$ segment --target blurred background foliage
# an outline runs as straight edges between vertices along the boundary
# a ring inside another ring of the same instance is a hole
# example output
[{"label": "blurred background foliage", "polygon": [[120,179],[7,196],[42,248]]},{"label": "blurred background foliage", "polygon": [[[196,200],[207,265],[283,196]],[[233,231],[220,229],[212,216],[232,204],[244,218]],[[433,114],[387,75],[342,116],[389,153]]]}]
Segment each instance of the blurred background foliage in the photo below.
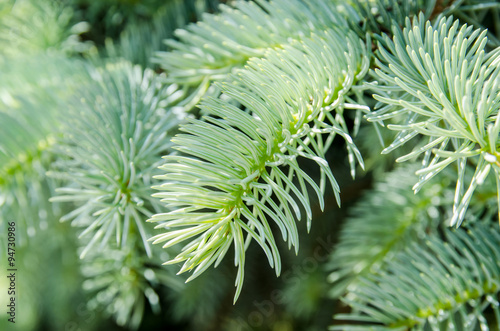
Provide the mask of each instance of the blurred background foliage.
[{"label": "blurred background foliage", "polygon": [[[169,147],[169,138],[183,119],[197,114],[197,109],[188,114],[183,97],[197,95],[197,87],[177,85],[169,79],[162,60],[169,49],[163,40],[174,37],[174,30],[220,10],[218,6],[231,1],[201,0],[0,0],[0,244],[0,266],[6,266],[5,242],[6,222],[16,221],[16,246],[18,314],[15,327],[2,316],[0,330],[62,330],[66,331],[119,330],[226,330],[319,331],[341,322],[332,320],[332,315],[351,311],[339,298],[351,289],[355,293],[366,286],[366,275],[386,272],[387,262],[416,245],[423,245],[429,237],[443,235],[441,224],[450,216],[448,208],[453,202],[453,174],[446,173],[425,186],[417,196],[410,189],[416,181],[415,165],[396,166],[394,160],[412,149],[410,144],[389,155],[379,154],[395,138],[391,131],[376,132],[374,126],[362,125],[354,140],[364,156],[367,172],[358,171],[357,178],[352,180],[343,142],[335,140],[326,157],[341,187],[342,208],[338,208],[332,193],[326,195],[324,213],[311,193],[314,224],[308,235],[301,235],[298,256],[283,242],[278,242],[284,269],[279,279],[267,264],[265,255],[255,244],[248,247],[245,284],[238,303],[232,305],[235,270],[230,257],[192,282],[184,283],[187,276],[175,274],[179,268],[160,264],[172,257],[170,253],[143,240],[146,235],[154,232],[154,225],[140,222],[161,209],[157,201],[149,201],[156,163]],[[433,2],[437,9],[476,26],[489,28],[491,50],[500,44],[499,6],[485,6],[474,0]],[[349,1],[338,10],[346,14],[357,8],[357,34],[385,31],[391,26],[373,10],[364,16],[361,9],[378,8],[374,1]],[[470,224],[496,218],[496,186],[487,183],[478,189],[467,215]],[[104,143],[79,143],[92,128],[104,133]],[[301,161],[301,166],[315,181],[320,178],[314,162]],[[163,109],[146,119],[136,109]],[[368,92],[361,88],[353,98],[363,98],[372,107]],[[8,298],[3,292],[0,296],[0,307],[6,307]],[[7,288],[7,277],[0,277],[0,290]],[[307,233],[305,221],[298,224],[299,233]],[[86,251],[90,238],[95,238],[93,250]],[[357,119],[347,114],[348,125],[353,126]],[[126,178],[112,172],[115,168],[128,174]],[[155,127],[166,115],[169,122]],[[202,94],[218,94],[205,87]]]}]

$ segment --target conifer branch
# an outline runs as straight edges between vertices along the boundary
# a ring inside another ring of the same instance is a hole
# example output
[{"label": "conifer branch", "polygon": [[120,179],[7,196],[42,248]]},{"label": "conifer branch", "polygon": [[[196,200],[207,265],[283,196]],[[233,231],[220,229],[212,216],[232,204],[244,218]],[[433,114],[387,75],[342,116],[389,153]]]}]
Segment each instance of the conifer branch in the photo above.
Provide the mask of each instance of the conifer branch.
[{"label": "conifer branch", "polygon": [[500,270],[498,263],[500,256],[500,236],[498,226],[488,221],[486,224],[479,222],[471,226],[469,230],[461,229],[444,229],[445,242],[436,234],[428,237],[424,245],[414,244],[390,262],[386,270],[367,276],[361,281],[362,285],[354,290],[344,301],[356,309],[352,314],[336,314],[336,319],[355,322],[354,324],[334,326],[330,330],[408,330],[440,330],[459,329],[475,330],[480,328],[486,330],[493,330],[500,325],[499,293],[500,289]]},{"label": "conifer branch", "polygon": [[88,303],[90,309],[103,310],[106,315],[111,315],[118,325],[134,330],[140,326],[147,303],[156,315],[161,311],[160,302],[160,294],[158,290],[160,285],[167,286],[172,290],[178,291],[183,284],[170,270],[161,267],[160,254],[156,254],[153,258],[147,256],[141,243],[136,242],[139,237],[134,240],[129,240],[126,244],[119,247],[112,243],[108,243],[103,247],[104,255],[102,251],[91,251],[87,258],[83,259],[81,269],[84,278],[83,289],[89,293],[91,297]]},{"label": "conifer branch", "polygon": [[385,179],[376,183],[375,188],[367,192],[360,202],[351,209],[351,213],[340,233],[339,241],[331,255],[327,268],[332,271],[328,277],[328,281],[332,283],[330,289],[330,295],[336,298],[344,295],[346,290],[358,287],[360,278],[384,267],[384,262],[387,258],[425,236],[436,231],[441,207],[450,203],[453,196],[447,186],[450,178],[444,178],[433,186],[426,186],[419,195],[414,195],[411,191],[412,182],[418,178],[413,172],[418,168],[414,165],[408,165],[397,169],[389,173]]},{"label": "conifer branch", "polygon": [[[453,206],[454,213],[449,224],[460,226],[473,193],[477,186],[482,184],[492,169],[496,179],[500,184],[500,155],[498,151],[500,124],[499,110],[500,106],[500,51],[485,52],[484,48],[487,42],[486,31],[474,30],[466,25],[460,26],[459,22],[443,18],[434,26],[421,16],[412,23],[408,19],[404,30],[395,27],[393,41],[386,36],[380,37],[376,75],[382,84],[372,86],[377,93],[374,97],[379,101],[379,109],[367,116],[370,121],[381,123],[388,119],[405,116],[405,120],[396,124],[389,124],[388,128],[399,131],[393,143],[382,152],[387,154],[418,135],[429,137],[426,141],[404,157],[400,157],[397,161],[405,161],[423,155],[422,169],[418,171],[419,179],[413,190],[418,191],[426,182],[439,173],[452,162],[457,164],[458,172],[455,198]],[[474,162],[477,171],[469,181],[464,176],[464,169],[466,162]]]},{"label": "conifer branch", "polygon": [[89,24],[85,22],[73,22],[73,10],[69,7],[64,5],[58,1],[42,0],[27,0],[25,1],[13,1],[9,11],[1,18],[0,25],[0,47],[4,50],[3,55],[13,56],[17,56],[28,53],[35,54],[41,52],[60,52],[68,54],[86,52],[92,47],[91,43],[82,42],[80,38],[81,34],[87,32],[89,28]]},{"label": "conifer branch", "polygon": [[170,48],[170,52],[157,52],[156,60],[168,74],[166,82],[178,84],[185,87],[193,87],[194,91],[184,103],[193,106],[203,97],[213,81],[224,81],[234,69],[243,67],[248,60],[253,57],[263,57],[268,50],[289,44],[293,40],[307,37],[312,33],[319,33],[324,29],[334,26],[347,26],[346,21],[338,14],[335,3],[316,0],[304,2],[299,0],[261,0],[250,2],[238,0],[231,6],[220,4],[220,14],[207,14],[203,16],[203,20],[174,32],[176,39],[170,39],[165,42]]},{"label": "conifer branch", "polygon": [[[154,194],[166,203],[171,212],[155,215],[151,220],[165,222],[157,226],[169,230],[154,237],[154,243],[164,243],[165,248],[186,240],[191,240],[177,257],[167,263],[185,262],[180,272],[195,270],[189,280],[195,278],[213,264],[217,266],[233,242],[235,247],[235,263],[238,267],[235,301],[241,292],[246,247],[252,239],[258,242],[267,255],[270,264],[280,275],[281,263],[274,237],[269,226],[269,220],[274,221],[280,229],[283,238],[298,249],[297,229],[293,220],[301,218],[301,206],[306,212],[309,229],[312,215],[305,183],[314,188],[323,209],[323,196],[327,176],[339,203],[339,188],[324,157],[332,138],[338,134],[345,139],[348,151],[362,166],[362,159],[348,132],[342,115],[344,109],[349,107],[343,100],[353,84],[367,72],[368,60],[363,43],[358,38],[342,29],[332,29],[272,51],[268,51],[264,59],[251,59],[245,68],[231,75],[232,83],[218,84],[224,95],[247,108],[245,112],[228,102],[213,98],[206,99],[200,106],[207,115],[203,120],[191,120],[180,128],[185,134],[177,135],[173,140],[175,148],[188,156],[172,155],[166,157],[167,163],[161,167],[168,174],[156,177],[167,182],[155,188],[166,192]],[[297,162],[298,156],[313,160],[320,166],[322,179],[319,186],[302,170]],[[296,176],[299,187],[291,181]],[[330,137],[323,141],[323,133]]]},{"label": "conifer branch", "polygon": [[82,63],[77,60],[70,60],[60,55],[37,54],[36,60],[22,54],[14,58],[6,57],[0,58],[0,69],[4,79],[0,86],[0,124],[2,128],[0,132],[0,226],[5,226],[8,220],[19,220],[18,244],[24,245],[28,237],[34,236],[37,230],[47,228],[52,219],[61,215],[61,206],[48,201],[59,182],[45,176],[55,158],[52,149],[60,130],[60,115],[68,98],[76,89],[76,82],[83,83],[85,79]]},{"label": "conifer branch", "polygon": [[65,179],[68,183],[65,187],[57,188],[58,195],[50,199],[54,202],[75,202],[75,209],[61,218],[62,221],[73,221],[75,225],[86,228],[80,236],[92,236],[82,253],[81,258],[94,246],[99,243],[103,247],[112,236],[119,245],[126,243],[130,231],[141,234],[147,254],[151,254],[148,242],[148,233],[142,222],[160,210],[157,200],[151,197],[151,177],[159,163],[159,155],[164,154],[169,146],[168,132],[178,124],[180,118],[184,116],[181,108],[171,111],[171,107],[181,95],[174,86],[164,87],[158,82],[161,78],[148,69],[143,72],[139,66],[133,67],[125,61],[92,71],[94,83],[81,91],[80,98],[76,100],[66,120],[65,137],[57,146],[57,151],[61,158],[56,165],[60,171],[51,171],[50,176]]}]

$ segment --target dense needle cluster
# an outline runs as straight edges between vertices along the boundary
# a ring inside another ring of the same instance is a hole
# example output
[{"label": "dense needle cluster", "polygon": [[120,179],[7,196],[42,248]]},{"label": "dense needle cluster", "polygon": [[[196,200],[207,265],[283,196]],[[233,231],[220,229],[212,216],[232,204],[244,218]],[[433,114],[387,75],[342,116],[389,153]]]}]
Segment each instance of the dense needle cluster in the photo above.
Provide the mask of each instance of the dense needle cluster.
[{"label": "dense needle cluster", "polygon": [[[358,108],[362,106],[346,104],[343,99],[352,85],[366,73],[368,65],[363,43],[356,36],[341,29],[331,29],[279,49],[268,51],[264,59],[251,59],[246,67],[231,75],[232,82],[219,84],[222,93],[245,107],[247,112],[221,99],[209,98],[200,105],[207,115],[201,120],[193,120],[181,127],[182,133],[173,138],[174,148],[189,156],[170,155],[165,158],[169,161],[161,167],[168,174],[157,177],[167,182],[156,188],[166,192],[154,194],[166,203],[171,212],[154,215],[152,221],[166,221],[158,226],[166,229],[179,228],[153,237],[154,243],[166,242],[164,248],[191,239],[178,256],[168,263],[185,262],[181,272],[195,269],[190,279],[194,278],[213,264],[217,265],[233,243],[235,248],[235,264],[239,267],[236,299],[241,291],[245,251],[250,239],[257,241],[266,253],[270,264],[280,274],[282,263],[268,222],[275,222],[281,230],[282,237],[298,249],[298,234],[294,220],[301,220],[301,207],[306,212],[309,229],[312,216],[306,184],[310,185],[318,196],[322,209],[326,176],[330,181],[339,202],[339,188],[324,156],[334,137],[338,134],[345,139],[349,153],[362,164],[362,159],[348,132],[342,114],[344,108]],[[322,179],[319,186],[301,169],[297,161],[298,156],[314,160],[321,169]],[[320,61],[309,62],[313,55]],[[262,84],[264,74],[269,80]],[[298,185],[292,182],[296,178]]]},{"label": "dense needle cluster", "polygon": [[[418,135],[428,137],[414,151],[396,161],[405,161],[423,154],[422,169],[418,170],[419,180],[414,187],[415,191],[450,164],[456,162],[458,175],[453,209],[454,213],[449,225],[460,225],[463,219],[473,193],[477,186],[482,184],[491,170],[495,173],[497,184],[500,190],[500,155],[497,149],[500,129],[500,50],[486,52],[485,47],[487,42],[486,31],[474,30],[472,26],[460,25],[458,21],[443,18],[435,26],[421,17],[412,23],[408,20],[404,30],[394,29],[393,40],[386,36],[380,39],[376,74],[382,84],[373,88],[380,94],[374,96],[383,105],[367,117],[372,121],[381,122],[391,118],[404,116],[404,121],[387,126],[399,132],[393,143],[382,152],[388,153]],[[468,160],[476,165],[476,172],[470,180],[465,179],[465,168]]]}]

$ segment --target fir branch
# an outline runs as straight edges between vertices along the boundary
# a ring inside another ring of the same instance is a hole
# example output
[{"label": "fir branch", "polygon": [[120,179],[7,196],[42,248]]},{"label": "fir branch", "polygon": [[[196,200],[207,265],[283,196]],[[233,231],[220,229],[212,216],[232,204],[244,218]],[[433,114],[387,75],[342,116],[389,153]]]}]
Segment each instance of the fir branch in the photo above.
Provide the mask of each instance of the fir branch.
[{"label": "fir branch", "polygon": [[360,202],[350,209],[350,215],[343,227],[340,234],[339,242],[330,257],[330,261],[326,268],[332,271],[328,278],[331,283],[330,295],[335,298],[343,295],[347,288],[351,290],[359,286],[359,278],[384,267],[384,261],[414,242],[419,240],[427,233],[436,231],[437,225],[441,220],[440,213],[441,207],[453,201],[453,193],[447,188],[450,182],[449,178],[441,178],[442,182],[425,187],[419,195],[414,195],[410,189],[413,183],[417,178],[413,172],[418,168],[414,165],[399,168],[389,173],[385,179],[376,183],[375,188],[366,193]]},{"label": "fir branch", "polygon": [[[418,135],[427,136],[428,140],[406,156],[400,157],[397,161],[403,161],[424,155],[422,169],[417,172],[420,177],[413,190],[418,191],[426,182],[450,164],[456,162],[458,170],[455,200],[453,206],[454,213],[450,221],[451,225],[460,225],[474,191],[486,178],[492,168],[500,188],[500,155],[497,150],[500,127],[500,70],[498,64],[500,59],[498,50],[486,54],[484,50],[487,40],[485,31],[475,30],[465,25],[459,26],[458,21],[452,22],[452,18],[441,19],[434,27],[421,16],[412,23],[408,19],[404,31],[395,28],[393,41],[386,36],[380,38],[376,75],[382,85],[372,85],[378,94],[374,96],[380,103],[388,105],[368,115],[369,120],[381,123],[385,120],[406,114],[406,119],[403,123],[388,125],[390,129],[400,131],[393,143],[382,152],[387,153],[397,148]],[[467,161],[476,164],[476,172],[465,189],[464,169]]]},{"label": "fir branch", "polygon": [[316,0],[304,2],[297,0],[259,0],[255,2],[240,1],[235,1],[234,6],[220,5],[220,14],[214,15],[208,14],[204,15],[203,20],[175,32],[176,39],[167,40],[166,44],[172,49],[168,52],[158,52],[156,61],[168,72],[167,82],[190,86],[196,89],[190,98],[184,102],[192,106],[197,103],[210,86],[212,81],[224,81],[234,69],[242,67],[252,57],[263,57],[267,50],[289,44],[293,40],[307,37],[312,33],[317,33],[326,28],[333,26],[347,26],[346,22],[338,13],[334,3]]},{"label": "fir branch", "polygon": [[89,25],[85,22],[73,22],[73,9],[65,6],[60,2],[47,0],[26,0],[24,1],[15,1],[12,5],[9,14],[2,18],[0,25],[0,46],[4,51],[4,55],[16,56],[28,53],[37,53],[47,51],[52,51],[61,52],[69,54],[74,53],[83,53],[88,51],[93,47],[91,43],[81,42],[80,35],[89,30]]},{"label": "fir branch", "polygon": [[[213,264],[217,266],[233,242],[235,246],[235,263],[238,267],[236,300],[242,288],[245,250],[251,239],[256,240],[265,252],[271,265],[278,276],[282,265],[268,220],[272,219],[279,227],[284,240],[298,249],[297,229],[294,220],[301,218],[300,205],[306,210],[309,228],[311,224],[311,212],[306,183],[312,187],[318,196],[322,209],[326,177],[330,180],[338,201],[339,188],[324,158],[324,154],[335,136],[339,135],[345,139],[349,154],[362,165],[362,160],[348,133],[343,117],[343,110],[352,106],[344,103],[344,98],[355,81],[362,78],[367,70],[368,60],[364,46],[353,34],[341,29],[332,29],[267,53],[264,59],[252,59],[245,68],[231,76],[233,82],[218,85],[224,94],[247,108],[247,112],[219,99],[209,98],[200,105],[207,115],[203,120],[192,120],[180,129],[186,133],[174,137],[174,148],[190,156],[172,155],[165,157],[168,161],[162,168],[168,174],[156,177],[168,182],[155,188],[166,192],[154,194],[166,203],[171,212],[155,215],[151,221],[167,221],[157,226],[169,230],[152,238],[155,243],[165,242],[164,248],[186,240],[191,240],[171,263],[185,262],[180,272],[195,270],[189,280],[195,278]],[[312,159],[320,166],[322,179],[319,187],[297,164],[297,157]],[[298,179],[299,186],[291,182],[294,176]],[[324,142],[321,134],[328,134]],[[288,173],[282,171],[288,167]]]},{"label": "fir branch", "polygon": [[109,244],[104,247],[105,255],[98,251],[91,252],[88,257],[82,261],[81,271],[84,278],[83,287],[91,296],[88,305],[91,310],[103,310],[106,315],[111,315],[119,326],[126,326],[130,329],[137,329],[142,321],[146,302],[150,305],[153,312],[157,314],[161,311],[158,289],[160,285],[166,286],[177,292],[183,285],[173,273],[166,269],[161,267],[160,252],[152,259],[147,257],[141,243],[137,245],[133,240],[129,240],[127,244],[118,248],[113,244]]},{"label": "fir branch", "polygon": [[[441,175],[435,178],[417,194],[413,194],[410,189],[414,181],[418,178],[414,173],[419,164],[412,163],[398,168],[387,174],[385,178],[375,184],[375,188],[367,192],[356,205],[349,210],[350,215],[341,230],[339,242],[331,256],[327,268],[332,271],[328,279],[332,284],[330,290],[330,295],[336,298],[359,287],[360,278],[384,270],[395,254],[416,242],[420,243],[426,240],[427,236],[437,232],[441,221],[451,216],[452,211],[447,208],[454,200],[454,190],[452,185],[456,173],[451,169],[445,169]],[[468,214],[469,223],[484,218],[492,218],[496,210],[496,186],[494,182],[487,182],[478,189],[477,193],[473,198]],[[473,176],[474,168],[469,166],[466,170],[466,177]]]},{"label": "fir branch", "polygon": [[50,173],[51,176],[65,179],[69,184],[65,187],[57,189],[58,195],[50,199],[54,202],[75,202],[75,209],[61,218],[62,221],[72,220],[74,224],[86,228],[80,236],[91,235],[86,248],[82,251],[81,258],[94,246],[99,242],[102,248],[113,235],[118,245],[125,244],[130,233],[139,233],[143,240],[146,252],[151,253],[147,242],[148,234],[142,222],[160,210],[158,200],[151,198],[151,177],[159,163],[159,155],[165,153],[170,144],[168,140],[168,132],[178,124],[180,117],[185,116],[181,109],[171,110],[172,105],[181,96],[174,86],[165,87],[160,84],[161,77],[148,70],[122,62],[108,65],[93,72],[95,83],[82,91],[79,97],[73,104],[66,121],[65,138],[57,146],[57,151],[61,158],[56,165],[60,171]]},{"label": "fir branch", "polygon": [[[113,57],[121,57],[135,64],[139,64],[144,68],[149,67],[156,70],[159,70],[159,65],[152,62],[153,56],[155,52],[163,52],[167,51],[167,47],[163,41],[168,38],[172,38],[174,30],[185,25],[194,19],[201,18],[201,14],[207,10],[215,8],[218,1],[212,0],[169,0],[157,8],[154,6],[148,10],[156,9],[153,13],[148,13],[151,17],[144,17],[145,9],[139,10],[141,14],[136,13],[134,14],[129,13],[124,15],[130,16],[124,29],[120,34],[117,45],[116,46],[110,38],[105,41],[106,51],[107,55]],[[102,11],[106,10],[106,14],[109,15],[109,7],[99,9]],[[135,7],[142,7],[139,3]]]},{"label": "fir branch", "polygon": [[78,85],[84,84],[87,77],[84,73],[82,63],[77,60],[69,60],[60,55],[49,55],[40,54],[35,59],[21,55],[14,58],[0,58],[0,66],[4,79],[0,85],[1,100],[0,105],[0,182],[0,224],[4,226],[7,220],[19,220],[18,245],[25,245],[27,237],[33,236],[38,229],[45,229],[53,218],[61,215],[61,205],[48,203],[50,198],[59,182],[45,176],[46,172],[55,158],[51,150],[60,131],[60,115],[65,109],[65,103]]},{"label": "fir branch", "polygon": [[[500,258],[500,238],[498,226],[490,222],[486,224],[478,222],[467,231],[463,229],[444,229],[444,241],[437,235],[429,236],[424,245],[414,244],[390,262],[386,270],[366,277],[361,281],[362,285],[354,290],[344,301],[356,309],[352,314],[338,314],[335,319],[352,321],[356,324],[333,326],[331,330],[438,330],[460,329],[473,330],[496,330],[500,325],[499,295],[500,287],[500,268],[498,262]],[[493,312],[487,320],[485,315],[489,310]]]}]

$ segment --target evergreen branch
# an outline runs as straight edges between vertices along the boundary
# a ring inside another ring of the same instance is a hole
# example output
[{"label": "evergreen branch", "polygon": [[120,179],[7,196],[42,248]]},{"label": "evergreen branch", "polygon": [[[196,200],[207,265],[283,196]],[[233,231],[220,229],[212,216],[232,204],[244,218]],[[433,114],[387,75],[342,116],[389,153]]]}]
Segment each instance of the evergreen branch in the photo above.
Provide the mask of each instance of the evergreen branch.
[{"label": "evergreen branch", "polygon": [[0,182],[0,225],[5,226],[7,220],[19,220],[18,245],[25,245],[27,236],[33,236],[39,228],[45,229],[53,217],[59,217],[62,211],[58,204],[50,204],[48,200],[59,182],[44,176],[54,159],[51,149],[60,130],[59,117],[69,96],[75,91],[76,85],[83,85],[86,79],[81,61],[69,60],[59,55],[49,55],[40,54],[35,59],[20,55],[15,58],[0,58],[0,66],[4,79],[0,85],[1,100],[0,105]]},{"label": "evergreen branch", "polygon": [[331,330],[444,330],[455,329],[478,330],[496,330],[500,325],[499,295],[500,289],[500,268],[498,262],[500,258],[500,237],[498,227],[491,223],[485,224],[479,222],[472,225],[468,231],[461,229],[444,229],[445,242],[436,234],[429,236],[424,245],[414,244],[389,262],[386,270],[366,277],[361,281],[362,285],[353,291],[345,302],[357,309],[352,314],[338,314],[335,319],[353,321],[355,325],[341,325],[332,327]]},{"label": "evergreen branch", "polygon": [[93,44],[80,41],[80,35],[89,30],[89,25],[85,22],[73,23],[73,10],[57,1],[43,0],[27,0],[25,1],[16,1],[13,3],[9,14],[2,18],[0,25],[0,43],[5,55],[17,56],[22,54],[49,51],[54,51],[66,53],[80,53],[87,52]]},{"label": "evergreen branch", "polygon": [[[207,113],[203,120],[192,120],[180,129],[186,133],[174,137],[174,148],[190,156],[172,155],[165,157],[168,161],[162,168],[168,174],[156,177],[168,182],[155,188],[165,191],[154,195],[162,199],[172,211],[153,216],[152,221],[167,221],[157,226],[169,230],[152,238],[155,243],[165,243],[164,248],[187,240],[191,240],[170,263],[185,262],[180,272],[195,270],[189,280],[195,278],[213,264],[217,266],[233,242],[235,247],[235,263],[238,267],[235,301],[242,288],[245,250],[251,239],[256,240],[265,252],[271,265],[279,276],[281,261],[268,220],[272,219],[280,228],[283,239],[298,249],[298,234],[294,220],[301,218],[300,206],[306,210],[309,228],[311,224],[311,212],[306,183],[312,187],[318,196],[322,209],[326,177],[330,180],[338,201],[339,188],[324,157],[332,138],[338,134],[346,140],[348,151],[362,164],[362,160],[347,131],[343,116],[343,99],[357,79],[361,79],[367,70],[368,60],[364,46],[353,34],[341,29],[333,29],[273,51],[268,51],[264,59],[253,58],[245,68],[231,75],[233,82],[218,85],[226,96],[246,107],[247,112],[219,99],[209,98],[199,106]],[[319,186],[302,170],[297,162],[298,156],[314,160],[321,168],[321,181]],[[321,134],[328,134],[330,138],[324,142]],[[292,181],[294,175],[298,181],[298,188]],[[288,173],[283,172],[282,168],[288,168]]]},{"label": "evergreen branch", "polygon": [[[373,96],[383,104],[388,105],[368,115],[369,120],[378,122],[401,115],[407,115],[404,124],[388,125],[390,129],[400,131],[393,143],[383,151],[387,153],[404,144],[414,137],[420,135],[427,136],[428,140],[409,154],[397,160],[402,161],[424,155],[422,169],[417,172],[420,177],[413,190],[418,191],[424,184],[450,164],[456,162],[458,169],[458,174],[455,199],[453,205],[454,213],[450,221],[451,225],[460,225],[473,193],[477,186],[483,183],[492,167],[498,182],[500,175],[500,155],[497,150],[500,127],[500,70],[498,64],[500,59],[498,50],[486,54],[484,48],[487,42],[486,31],[474,30],[466,25],[459,26],[458,21],[452,22],[452,18],[442,19],[434,27],[421,16],[411,24],[407,19],[406,28],[402,31],[395,27],[393,41],[386,36],[380,38],[376,75],[383,85],[371,85],[379,94]],[[463,170],[468,159],[476,164],[476,173],[468,183],[467,190]]]},{"label": "evergreen branch", "polygon": [[172,39],[165,41],[172,51],[157,53],[157,61],[168,73],[167,82],[191,86],[197,88],[193,95],[194,100],[187,100],[191,104],[196,104],[205,93],[212,81],[224,81],[234,69],[242,67],[251,57],[263,57],[267,50],[289,44],[292,40],[307,37],[312,33],[317,33],[326,28],[333,26],[347,26],[346,22],[337,12],[336,5],[332,2],[327,2],[316,0],[304,2],[299,0],[259,0],[255,2],[236,1],[233,7],[220,4],[220,14],[214,15],[208,14],[204,15],[203,20],[175,32],[176,40]]},{"label": "evergreen branch", "polygon": [[[343,295],[345,291],[352,291],[358,287],[360,278],[372,272],[378,272],[385,269],[387,264],[397,252],[401,251],[415,242],[421,243],[429,234],[436,233],[440,222],[450,216],[451,212],[447,207],[454,201],[454,189],[450,185],[454,179],[455,175],[452,169],[445,169],[441,175],[422,188],[418,195],[413,194],[410,189],[413,182],[418,178],[414,173],[419,165],[412,163],[397,169],[389,173],[384,180],[377,182],[374,189],[366,193],[362,200],[350,209],[350,215],[341,231],[339,241],[326,268],[332,271],[328,279],[332,284],[330,290],[330,295],[335,298]],[[492,182],[486,182],[478,191],[472,202],[468,215],[468,221],[475,221],[480,218],[491,217],[496,211],[496,185]],[[473,166],[465,168],[467,177],[471,176],[474,171]]]},{"label": "evergreen branch", "polygon": [[388,174],[384,180],[376,183],[375,188],[369,191],[359,203],[350,209],[350,216],[341,230],[339,242],[330,257],[330,261],[326,268],[332,271],[328,278],[331,283],[330,295],[335,298],[343,295],[346,290],[351,290],[359,286],[359,278],[368,274],[372,271],[381,269],[386,258],[407,247],[427,233],[436,231],[440,206],[453,202],[453,193],[447,187],[449,183],[449,178],[444,178],[444,183],[425,187],[419,195],[414,195],[411,191],[412,182],[418,177],[413,174],[416,168],[414,164],[410,166],[402,167]]},{"label": "evergreen branch", "polygon": [[90,309],[97,310],[103,310],[105,314],[113,316],[117,324],[121,326],[126,326],[130,329],[137,329],[142,321],[145,308],[146,300],[155,314],[159,313],[161,309],[158,291],[160,284],[177,291],[181,288],[182,284],[173,273],[161,267],[161,262],[158,262],[160,254],[155,255],[153,259],[145,257],[145,251],[131,239],[125,245],[119,248],[112,244],[104,246],[105,255],[98,251],[93,251],[86,259],[82,260],[81,270],[84,277],[83,288],[92,296],[88,303]]},{"label": "evergreen branch", "polygon": [[[152,13],[150,18],[146,19],[140,15],[130,15],[130,20],[119,37],[117,45],[114,45],[110,39],[106,39],[106,52],[108,56],[115,57],[121,57],[135,64],[139,64],[144,68],[149,67],[153,69],[158,69],[158,64],[152,62],[153,54],[159,51],[163,52],[167,50],[164,40],[168,38],[172,38],[174,30],[185,25],[193,19],[193,12],[197,13],[194,18],[201,18],[201,13],[215,6],[218,1],[210,0],[170,0],[163,4]],[[109,6],[105,8],[100,8],[109,15]]]},{"label": "evergreen branch", "polygon": [[155,259],[169,257],[164,253],[152,257],[152,250],[147,241],[150,234],[143,221],[160,210],[159,202],[151,197],[152,177],[159,162],[159,156],[167,151],[170,145],[167,134],[178,124],[179,118],[184,116],[183,109],[171,107],[182,95],[175,86],[164,87],[160,82],[162,77],[148,69],[144,71],[138,66],[133,66],[127,62],[107,62],[103,67],[89,68],[92,84],[85,85],[76,95],[65,118],[63,131],[64,135],[53,148],[59,158],[53,165],[56,170],[49,172],[50,178],[64,179],[65,187],[56,188],[57,195],[51,198],[51,202],[72,202],[73,209],[60,219],[83,229],[80,234],[81,244],[82,272],[86,279],[83,288],[93,294],[88,306],[94,310],[104,309],[106,313],[113,316],[117,324],[135,329],[140,325],[147,300],[155,313],[160,312],[159,297],[155,289],[161,284],[177,290],[180,286],[176,278],[166,270],[161,269]]},{"label": "evergreen branch", "polygon": [[102,248],[113,234],[118,245],[125,244],[130,232],[139,233],[143,240],[146,252],[151,253],[147,242],[148,234],[142,222],[160,210],[158,200],[151,198],[151,177],[159,163],[157,158],[166,151],[169,146],[167,133],[179,123],[178,116],[185,116],[181,109],[168,109],[180,96],[175,86],[163,87],[159,82],[161,78],[149,70],[143,71],[138,67],[133,67],[127,63],[110,64],[106,67],[93,72],[95,83],[82,92],[79,99],[74,102],[66,122],[65,137],[57,146],[57,151],[62,159],[55,164],[61,172],[50,172],[51,176],[65,179],[69,184],[65,187],[57,189],[58,195],[50,199],[54,202],[75,202],[76,209],[62,217],[63,221],[73,220],[74,224],[86,228],[80,236],[90,235],[91,237],[81,255],[82,258],[99,241]]}]

